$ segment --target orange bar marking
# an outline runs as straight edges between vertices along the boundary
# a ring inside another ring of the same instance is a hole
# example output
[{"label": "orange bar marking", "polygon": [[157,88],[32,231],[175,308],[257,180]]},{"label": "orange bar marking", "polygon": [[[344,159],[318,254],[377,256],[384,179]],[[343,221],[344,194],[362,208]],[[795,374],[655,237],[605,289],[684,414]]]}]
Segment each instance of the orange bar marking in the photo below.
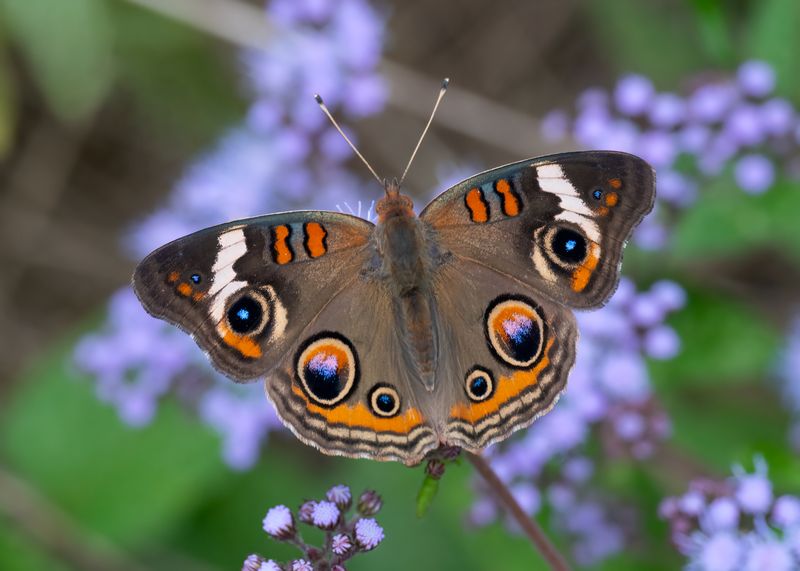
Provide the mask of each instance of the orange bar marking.
[{"label": "orange bar marking", "polygon": [[547,344],[543,358],[531,369],[514,373],[509,377],[500,377],[495,392],[488,400],[482,402],[469,404],[459,403],[451,407],[450,417],[461,419],[474,424],[485,418],[494,414],[505,404],[515,398],[527,388],[537,383],[542,370],[550,364],[549,356],[554,340],[550,339]]},{"label": "orange bar marking", "polygon": [[287,225],[280,225],[273,228],[273,245],[274,259],[278,264],[283,265],[291,262],[293,258],[293,254],[288,241],[291,231]]},{"label": "orange bar marking", "polygon": [[327,252],[327,247],[326,242],[327,232],[323,226],[316,222],[308,222],[304,228],[306,236],[305,244],[308,255],[312,258],[319,258]]},{"label": "orange bar marking", "polygon": [[518,198],[511,189],[509,182],[505,179],[499,179],[495,185],[495,190],[501,195],[502,201],[502,207],[504,214],[510,217],[513,217],[518,215],[520,211],[520,204]]},{"label": "orange bar marking", "polygon": [[598,254],[599,246],[595,243],[591,241],[591,247],[586,259],[580,266],[573,271],[571,283],[572,290],[576,292],[582,292],[586,287],[591,277],[599,262],[599,258]]},{"label": "orange bar marking", "polygon": [[221,323],[218,327],[218,330],[222,336],[222,341],[230,347],[236,350],[245,357],[252,358],[258,358],[262,356],[262,351],[259,345],[250,338],[236,334]]},{"label": "orange bar marking", "polygon": [[191,286],[187,283],[183,282],[177,286],[177,291],[183,296],[187,297],[191,295],[193,291]]},{"label": "orange bar marking", "polygon": [[614,207],[618,202],[619,197],[617,193],[615,192],[611,192],[606,195],[605,200],[605,204],[610,207]]},{"label": "orange bar marking", "polygon": [[311,403],[301,389],[293,383],[292,389],[295,394],[304,400],[309,411],[325,418],[327,422],[334,424],[341,424],[353,428],[363,428],[379,432],[392,432],[400,434],[406,434],[422,424],[422,417],[418,410],[414,408],[409,409],[403,414],[390,418],[378,417],[371,413],[363,403],[358,403],[354,405],[341,404],[330,409],[323,408]]},{"label": "orange bar marking", "polygon": [[466,196],[466,205],[470,212],[471,221],[478,223],[484,223],[488,221],[489,215],[488,205],[486,202],[480,189],[476,187],[471,189]]}]

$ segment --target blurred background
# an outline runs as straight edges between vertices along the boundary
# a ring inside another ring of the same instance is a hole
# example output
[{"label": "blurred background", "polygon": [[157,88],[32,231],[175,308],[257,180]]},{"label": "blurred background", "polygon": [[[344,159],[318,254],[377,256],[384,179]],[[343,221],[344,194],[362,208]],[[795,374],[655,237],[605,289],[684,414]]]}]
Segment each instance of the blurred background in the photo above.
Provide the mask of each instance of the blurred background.
[{"label": "blurred background", "polygon": [[465,463],[449,466],[427,515],[414,515],[423,468],[324,457],[296,441],[277,421],[259,386],[241,387],[217,376],[188,336],[145,315],[127,286],[137,260],[166,241],[212,224],[273,211],[310,207],[366,213],[382,192],[320,113],[311,95],[319,92],[381,176],[399,176],[431,109],[442,77],[451,77],[450,90],[406,180],[418,208],[450,185],[483,169],[537,155],[582,148],[626,150],[642,156],[658,169],[658,203],[629,244],[620,289],[605,309],[579,315],[582,336],[569,390],[557,407],[527,431],[486,452],[494,467],[577,569],[800,570],[800,256],[800,63],[800,4],[791,0],[525,1],[252,0],[0,0],[0,570],[237,570],[250,552],[287,563],[301,554],[264,534],[260,521],[271,506],[321,498],[335,483],[379,491],[385,504],[376,518],[387,538],[373,551],[347,562],[348,569],[546,569],[539,556],[508,521]]}]

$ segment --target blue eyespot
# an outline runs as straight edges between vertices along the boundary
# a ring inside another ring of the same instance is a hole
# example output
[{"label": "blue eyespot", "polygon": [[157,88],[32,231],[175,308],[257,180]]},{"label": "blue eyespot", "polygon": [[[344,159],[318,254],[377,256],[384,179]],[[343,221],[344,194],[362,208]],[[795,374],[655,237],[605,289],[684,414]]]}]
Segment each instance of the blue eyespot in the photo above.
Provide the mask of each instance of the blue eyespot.
[{"label": "blue eyespot", "polygon": [[593,191],[592,195],[595,199],[600,200],[603,195],[603,190],[599,188],[598,188]]},{"label": "blue eyespot", "polygon": [[393,409],[394,399],[390,395],[386,394],[382,394],[378,396],[377,401],[378,408],[385,412],[391,411],[392,407]]},{"label": "blue eyespot", "polygon": [[261,304],[252,297],[248,296],[244,296],[230,306],[227,313],[227,317],[231,328],[235,333],[242,334],[246,334],[251,333],[260,327],[263,317],[264,312]]},{"label": "blue eyespot", "polygon": [[551,242],[551,248],[554,255],[562,262],[566,264],[577,264],[582,262],[586,257],[588,246],[586,239],[579,233],[569,228],[560,228],[552,235]]},{"label": "blue eyespot", "polygon": [[473,379],[471,383],[471,393],[475,396],[479,398],[483,396],[488,390],[488,383],[484,377],[478,377]]},{"label": "blue eyespot", "polygon": [[572,240],[568,240],[565,244],[565,249],[568,251],[572,251],[576,247],[577,243],[576,241],[571,239]]},{"label": "blue eyespot", "polygon": [[202,281],[201,275],[197,273],[193,273],[190,277],[190,279],[193,283],[198,284]]},{"label": "blue eyespot", "polygon": [[493,392],[494,382],[491,373],[487,370],[475,365],[466,376],[466,392],[469,399],[474,402],[480,402],[490,398]]},{"label": "blue eyespot", "polygon": [[380,417],[388,418],[397,415],[400,409],[400,401],[399,396],[396,390],[390,386],[385,384],[379,384],[371,390],[368,400],[373,413]]}]

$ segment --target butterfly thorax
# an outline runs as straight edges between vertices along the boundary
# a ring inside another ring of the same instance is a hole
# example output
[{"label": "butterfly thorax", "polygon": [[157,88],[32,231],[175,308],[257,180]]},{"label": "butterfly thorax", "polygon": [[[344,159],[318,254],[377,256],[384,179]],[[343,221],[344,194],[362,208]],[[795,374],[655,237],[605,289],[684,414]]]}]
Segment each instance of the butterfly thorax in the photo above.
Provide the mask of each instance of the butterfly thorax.
[{"label": "butterfly thorax", "polygon": [[400,193],[397,183],[387,183],[386,196],[375,206],[379,217],[376,235],[378,252],[382,263],[382,276],[392,291],[397,325],[401,331],[410,356],[425,387],[433,391],[437,355],[435,323],[430,289],[432,264],[423,224],[414,213],[412,199]]}]

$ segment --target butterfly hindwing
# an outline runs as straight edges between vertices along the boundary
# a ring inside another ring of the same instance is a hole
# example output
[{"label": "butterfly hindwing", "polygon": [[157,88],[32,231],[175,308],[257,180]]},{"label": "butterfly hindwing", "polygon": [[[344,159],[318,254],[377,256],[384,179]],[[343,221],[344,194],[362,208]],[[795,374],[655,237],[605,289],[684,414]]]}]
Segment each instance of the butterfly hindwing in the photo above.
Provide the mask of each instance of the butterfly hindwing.
[{"label": "butterfly hindwing", "polygon": [[309,211],[278,214],[238,221],[206,229],[169,243],[150,254],[137,267],[133,280],[134,290],[148,312],[180,327],[190,333],[220,371],[240,382],[261,377],[277,363],[303,327],[311,321],[329,299],[355,279],[368,253],[367,247],[374,225],[362,219],[338,213]]},{"label": "butterfly hindwing", "polygon": [[601,306],[613,292],[618,282],[622,250],[633,229],[652,208],[655,192],[653,169],[640,158],[624,153],[605,151],[589,151],[560,154],[522,161],[481,173],[458,184],[434,199],[419,216],[433,227],[442,247],[456,254],[522,280],[541,294],[559,303],[576,308],[587,308]]}]

